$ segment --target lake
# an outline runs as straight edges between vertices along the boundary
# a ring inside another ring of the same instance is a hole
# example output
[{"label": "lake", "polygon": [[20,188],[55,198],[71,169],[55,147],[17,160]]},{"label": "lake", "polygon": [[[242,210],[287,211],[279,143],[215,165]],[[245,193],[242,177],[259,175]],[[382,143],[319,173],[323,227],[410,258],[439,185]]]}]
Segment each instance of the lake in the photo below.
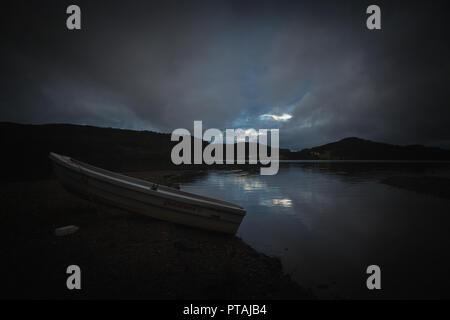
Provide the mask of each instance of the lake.
[{"label": "lake", "polygon": [[[238,170],[214,170],[182,183],[183,190],[234,202],[244,207],[248,211],[236,235],[259,251],[280,258],[286,273],[303,286],[312,289],[319,298],[429,298],[450,297],[448,289],[450,285],[450,200],[397,188],[381,183],[384,178],[397,175],[450,177],[450,165],[426,163],[336,163],[295,162],[281,163],[279,173],[273,176],[260,176],[258,171],[253,172]],[[381,267],[381,290],[368,290],[366,286],[366,268],[373,263]]]}]

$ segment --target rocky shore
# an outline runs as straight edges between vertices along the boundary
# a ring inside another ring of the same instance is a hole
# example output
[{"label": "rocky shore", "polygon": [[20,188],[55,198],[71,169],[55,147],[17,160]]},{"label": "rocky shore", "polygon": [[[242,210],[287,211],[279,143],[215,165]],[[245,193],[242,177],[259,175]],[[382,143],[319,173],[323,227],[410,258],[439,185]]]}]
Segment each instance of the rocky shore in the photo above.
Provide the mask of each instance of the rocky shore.
[{"label": "rocky shore", "polygon": [[[291,280],[283,271],[279,259],[259,253],[235,236],[227,236],[156,220],[151,218],[105,207],[80,199],[64,190],[55,179],[28,182],[14,182],[1,184],[0,192],[3,209],[1,215],[1,270],[4,277],[2,283],[2,298],[58,298],[89,299],[93,298],[144,299],[312,299],[312,294]],[[178,181],[199,173],[175,171],[155,171],[131,175],[176,187]],[[73,264],[78,265],[82,272],[82,289],[70,291],[66,289],[66,267]],[[74,224],[80,229],[72,234],[60,237],[54,235],[55,228]]]}]

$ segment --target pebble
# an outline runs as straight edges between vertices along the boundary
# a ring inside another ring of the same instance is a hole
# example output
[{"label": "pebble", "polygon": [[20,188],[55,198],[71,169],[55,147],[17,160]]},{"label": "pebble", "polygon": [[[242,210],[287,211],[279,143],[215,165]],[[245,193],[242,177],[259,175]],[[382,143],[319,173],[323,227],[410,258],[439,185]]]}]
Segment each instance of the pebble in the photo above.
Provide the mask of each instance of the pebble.
[{"label": "pebble", "polygon": [[58,228],[57,228],[54,230],[54,234],[57,236],[63,236],[75,233],[75,231],[76,233],[79,229],[80,228],[74,225],[70,225]]}]

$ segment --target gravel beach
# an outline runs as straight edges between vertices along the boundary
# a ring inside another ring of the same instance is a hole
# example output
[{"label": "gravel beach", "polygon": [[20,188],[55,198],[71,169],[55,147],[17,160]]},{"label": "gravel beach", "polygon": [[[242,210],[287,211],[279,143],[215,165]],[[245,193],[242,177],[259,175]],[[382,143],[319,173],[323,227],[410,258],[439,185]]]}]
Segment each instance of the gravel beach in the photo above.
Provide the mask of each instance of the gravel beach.
[{"label": "gravel beach", "polygon": [[[1,268],[4,276],[2,298],[30,298],[34,299],[57,298],[89,299],[93,298],[142,299],[310,299],[314,296],[284,274],[279,259],[261,254],[235,236],[228,236],[178,225],[106,207],[80,199],[64,190],[56,179],[5,183],[1,185],[1,199],[4,209],[1,214]],[[174,170],[129,174],[156,182],[176,187],[179,181],[197,173]],[[78,265],[82,272],[82,289],[70,291],[66,287],[66,267],[73,264]],[[54,235],[55,228],[74,224],[80,229],[72,234],[60,237]]]}]

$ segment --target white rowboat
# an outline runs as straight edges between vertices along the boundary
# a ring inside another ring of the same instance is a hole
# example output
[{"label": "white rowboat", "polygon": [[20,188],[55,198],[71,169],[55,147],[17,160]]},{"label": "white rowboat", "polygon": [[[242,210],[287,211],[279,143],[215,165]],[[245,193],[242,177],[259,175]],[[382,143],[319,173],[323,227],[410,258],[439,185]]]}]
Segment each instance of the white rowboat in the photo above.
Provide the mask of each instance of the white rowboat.
[{"label": "white rowboat", "polygon": [[209,230],[217,231],[231,234],[235,234],[246,212],[243,208],[235,204],[186,192],[123,175],[99,168],[56,153],[50,153],[50,158],[53,162],[57,177],[61,184],[67,189],[86,198],[99,201],[126,210],[143,214],[155,218]]}]

